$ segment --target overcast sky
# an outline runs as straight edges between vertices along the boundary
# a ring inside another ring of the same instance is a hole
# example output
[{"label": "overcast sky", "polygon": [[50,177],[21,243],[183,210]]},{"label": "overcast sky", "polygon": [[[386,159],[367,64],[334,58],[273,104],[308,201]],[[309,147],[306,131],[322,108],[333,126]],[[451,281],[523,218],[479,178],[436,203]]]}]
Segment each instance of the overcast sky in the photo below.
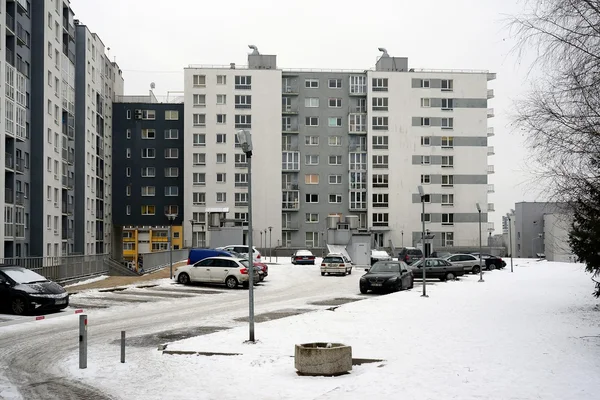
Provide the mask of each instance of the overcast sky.
[{"label": "overcast sky", "polygon": [[513,101],[521,95],[528,84],[526,77],[528,65],[510,52],[514,42],[505,28],[507,15],[519,12],[523,4],[518,0],[379,0],[373,3],[353,0],[309,0],[295,1],[273,0],[235,0],[209,1],[187,0],[72,0],[71,4],[77,18],[99,36],[123,71],[126,94],[146,94],[152,81],[156,83],[155,93],[159,95],[183,90],[183,68],[190,64],[247,64],[248,43],[256,45],[262,53],[278,55],[278,67],[291,68],[367,69],[373,67],[379,54],[377,47],[385,47],[390,55],[409,57],[409,67],[448,69],[484,69],[497,73],[497,80],[489,82],[496,95],[489,105],[494,108],[496,117],[488,121],[497,134],[488,143],[495,148],[495,154],[490,159],[497,172],[489,177],[496,190],[489,199],[497,211],[489,216],[495,224],[496,233],[501,233],[501,217],[519,201],[540,201],[525,164],[526,156],[521,135],[511,131],[509,125]]}]

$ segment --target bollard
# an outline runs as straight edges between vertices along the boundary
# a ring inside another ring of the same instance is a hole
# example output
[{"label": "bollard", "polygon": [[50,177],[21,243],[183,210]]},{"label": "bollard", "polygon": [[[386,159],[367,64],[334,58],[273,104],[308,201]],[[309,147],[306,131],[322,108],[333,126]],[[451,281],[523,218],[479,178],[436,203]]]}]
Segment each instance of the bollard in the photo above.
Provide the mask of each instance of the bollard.
[{"label": "bollard", "polygon": [[125,363],[125,343],[126,333],[125,331],[121,331],[121,363]]},{"label": "bollard", "polygon": [[80,315],[79,322],[79,369],[87,369],[87,315]]}]

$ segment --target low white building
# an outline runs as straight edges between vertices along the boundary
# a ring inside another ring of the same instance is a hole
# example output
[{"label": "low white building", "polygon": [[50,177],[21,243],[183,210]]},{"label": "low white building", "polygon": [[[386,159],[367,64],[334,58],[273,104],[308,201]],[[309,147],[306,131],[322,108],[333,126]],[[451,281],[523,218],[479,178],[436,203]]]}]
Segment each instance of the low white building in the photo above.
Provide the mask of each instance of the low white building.
[{"label": "low white building", "polygon": [[544,246],[546,259],[550,261],[565,262],[576,262],[577,256],[573,254],[568,242],[569,238],[569,232],[572,221],[572,217],[565,214],[552,213],[554,214],[544,214]]}]

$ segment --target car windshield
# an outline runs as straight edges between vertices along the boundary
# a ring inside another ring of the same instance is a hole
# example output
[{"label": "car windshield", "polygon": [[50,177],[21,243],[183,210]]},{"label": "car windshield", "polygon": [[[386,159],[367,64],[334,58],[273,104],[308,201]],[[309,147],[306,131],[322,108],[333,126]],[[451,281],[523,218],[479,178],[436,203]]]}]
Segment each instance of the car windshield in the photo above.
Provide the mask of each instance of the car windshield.
[{"label": "car windshield", "polygon": [[373,265],[369,271],[369,272],[376,273],[383,272],[392,273],[396,273],[400,272],[400,264],[396,263],[377,262]]},{"label": "car windshield", "polygon": [[41,282],[45,282],[49,280],[37,273],[27,269],[18,267],[13,268],[9,268],[3,269],[4,273],[16,282],[20,284],[32,283]]},{"label": "car windshield", "polygon": [[344,263],[343,259],[340,257],[325,257],[325,260],[324,258],[323,263]]},{"label": "car windshield", "polygon": [[248,260],[244,259],[238,261],[245,267],[248,268],[249,264]]}]

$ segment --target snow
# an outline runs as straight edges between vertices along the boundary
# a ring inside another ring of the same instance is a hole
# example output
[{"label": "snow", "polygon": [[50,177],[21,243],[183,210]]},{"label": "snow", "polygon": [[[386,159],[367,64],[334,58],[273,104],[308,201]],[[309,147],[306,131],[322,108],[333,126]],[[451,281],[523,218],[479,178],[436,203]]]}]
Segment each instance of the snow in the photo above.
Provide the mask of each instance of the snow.
[{"label": "snow", "polygon": [[[478,276],[470,275],[454,282],[428,284],[428,298],[422,298],[419,283],[413,290],[387,295],[369,295],[367,300],[346,304],[333,311],[322,310],[287,318],[256,324],[257,344],[245,344],[248,334],[247,324],[241,323],[232,329],[171,343],[167,350],[242,353],[238,356],[163,355],[155,349],[128,347],[127,364],[118,364],[118,346],[105,347],[111,351],[89,351],[88,370],[78,370],[75,350],[62,364],[73,377],[122,399],[228,399],[241,398],[280,399],[364,399],[375,395],[380,399],[494,399],[511,400],[536,399],[597,399],[600,388],[600,311],[592,295],[593,285],[582,265],[528,260],[515,260],[515,272],[510,274],[510,267],[485,273],[483,283],[477,283]],[[384,359],[384,362],[355,366],[351,374],[334,378],[297,376],[294,367],[294,345],[313,341],[345,343],[352,346],[354,358]],[[295,267],[299,285],[309,287],[329,278],[318,276],[318,266]],[[357,296],[357,273],[339,280],[348,297]],[[213,326],[218,326],[227,316],[220,314],[211,316]],[[281,284],[292,278],[274,273],[274,284]],[[256,384],[246,385],[244,375],[253,377]],[[341,297],[340,292],[332,287],[333,296]]]},{"label": "snow", "polygon": [[101,281],[108,278],[110,276],[105,275],[101,275],[101,276],[96,277],[85,280],[79,281],[75,283],[63,286],[66,288],[71,287],[88,284],[96,282]]}]

